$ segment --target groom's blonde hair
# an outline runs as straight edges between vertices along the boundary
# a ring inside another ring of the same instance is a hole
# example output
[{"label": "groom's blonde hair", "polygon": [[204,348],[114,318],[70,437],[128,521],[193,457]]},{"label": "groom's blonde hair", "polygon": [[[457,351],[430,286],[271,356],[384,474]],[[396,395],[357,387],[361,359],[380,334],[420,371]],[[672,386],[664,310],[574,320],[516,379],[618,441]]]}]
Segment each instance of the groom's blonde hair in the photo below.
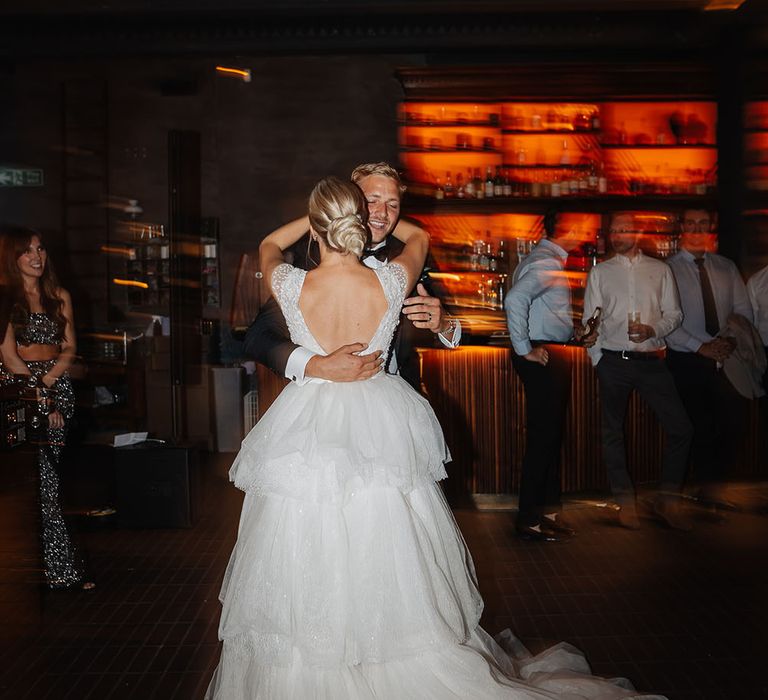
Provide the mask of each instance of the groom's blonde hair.
[{"label": "groom's blonde hair", "polygon": [[331,250],[345,254],[353,254],[360,257],[369,239],[369,232],[367,226],[368,213],[366,200],[360,188],[354,183],[331,176],[323,179],[314,188],[309,199],[309,221],[313,231],[318,235]]},{"label": "groom's blonde hair", "polygon": [[399,174],[396,169],[386,162],[379,162],[375,163],[365,163],[357,166],[352,172],[350,177],[353,182],[357,184],[363,179],[371,175],[379,175],[390,178],[396,183],[399,192],[401,196],[406,191],[406,186],[402,181]]}]

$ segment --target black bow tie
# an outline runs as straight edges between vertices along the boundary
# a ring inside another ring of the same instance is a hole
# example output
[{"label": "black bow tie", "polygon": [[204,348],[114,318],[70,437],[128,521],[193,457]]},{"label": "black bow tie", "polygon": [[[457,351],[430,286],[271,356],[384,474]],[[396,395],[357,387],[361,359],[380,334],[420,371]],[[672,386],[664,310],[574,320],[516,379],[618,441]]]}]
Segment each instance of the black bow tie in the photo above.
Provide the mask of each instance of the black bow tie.
[{"label": "black bow tie", "polygon": [[373,257],[382,262],[387,262],[388,258],[388,250],[386,244],[376,249],[364,249],[362,257],[364,259],[369,257]]}]

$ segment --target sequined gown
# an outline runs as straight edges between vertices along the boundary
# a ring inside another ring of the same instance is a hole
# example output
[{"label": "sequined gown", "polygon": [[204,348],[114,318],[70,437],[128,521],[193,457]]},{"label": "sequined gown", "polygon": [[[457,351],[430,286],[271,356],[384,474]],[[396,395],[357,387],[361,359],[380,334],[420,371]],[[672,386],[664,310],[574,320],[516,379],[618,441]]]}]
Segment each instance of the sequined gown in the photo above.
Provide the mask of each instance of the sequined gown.
[{"label": "sequined gown", "polygon": [[[507,631],[504,649],[478,625],[483,606],[477,587],[473,562],[437,482],[447,476],[443,465],[451,458],[431,405],[400,377],[381,373],[365,381],[346,383],[320,382],[287,386],[243,442],[230,471],[230,479],[246,493],[237,538],[219,595],[223,606],[219,630],[224,650],[206,695],[209,700],[475,700],[608,699],[639,697],[627,681],[593,677],[583,656],[574,647],[562,643],[534,657]],[[274,270],[271,286],[285,316],[293,342],[325,355],[309,330],[297,305],[306,273],[285,263]],[[369,351],[387,350],[406,294],[406,273],[396,262],[375,270],[387,300],[387,310],[369,344]]]},{"label": "sequined gown", "polygon": [[[75,402],[70,377],[65,373],[55,384],[55,408],[63,415],[65,427],[60,429],[48,428],[38,448],[38,460],[40,492],[41,535],[45,576],[50,588],[66,588],[81,582],[84,572],[83,563],[72,541],[63,517],[59,494],[59,482],[58,467],[66,436],[66,424],[73,417]],[[30,313],[25,327],[16,331],[18,345],[42,344],[59,345],[63,340],[56,323],[46,313]],[[56,360],[25,362],[33,376],[40,378],[55,365]]]}]

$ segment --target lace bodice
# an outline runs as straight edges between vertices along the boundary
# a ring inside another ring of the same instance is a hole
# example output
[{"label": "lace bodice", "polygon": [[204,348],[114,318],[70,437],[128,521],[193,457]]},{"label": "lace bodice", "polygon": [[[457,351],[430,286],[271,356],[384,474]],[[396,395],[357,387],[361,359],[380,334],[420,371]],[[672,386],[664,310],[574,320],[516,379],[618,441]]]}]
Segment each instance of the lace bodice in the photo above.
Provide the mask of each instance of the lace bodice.
[{"label": "lace bodice", "polygon": [[[275,297],[280,306],[287,323],[293,342],[321,355],[327,354],[312,335],[299,308],[299,298],[307,272],[285,263],[276,267],[272,276],[272,288]],[[406,293],[407,276],[403,267],[397,263],[389,263],[374,270],[382,286],[387,302],[387,309],[369,343],[368,352],[380,350],[385,354],[390,344],[399,320],[403,301]]]}]

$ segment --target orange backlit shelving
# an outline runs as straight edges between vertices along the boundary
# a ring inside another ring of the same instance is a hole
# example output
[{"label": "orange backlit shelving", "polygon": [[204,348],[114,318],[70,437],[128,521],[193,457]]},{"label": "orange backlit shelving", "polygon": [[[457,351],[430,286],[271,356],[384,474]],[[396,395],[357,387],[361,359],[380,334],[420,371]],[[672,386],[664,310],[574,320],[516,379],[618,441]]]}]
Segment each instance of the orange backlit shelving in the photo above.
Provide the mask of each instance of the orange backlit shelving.
[{"label": "orange backlit shelving", "polygon": [[[713,101],[660,101],[566,102],[404,102],[398,110],[400,154],[417,218],[432,234],[432,279],[453,311],[472,334],[503,338],[506,330],[502,303],[515,267],[542,236],[544,211],[554,207],[560,212],[559,225],[569,227],[582,242],[567,259],[566,270],[577,318],[580,312],[587,271],[606,254],[607,213],[617,209],[633,211],[644,196],[646,211],[635,211],[634,220],[644,252],[663,258],[677,250],[677,218],[680,206],[707,206],[716,189],[718,153],[716,145],[717,105]],[[755,149],[768,165],[768,115],[756,114],[752,120],[767,130],[753,135]]]}]

